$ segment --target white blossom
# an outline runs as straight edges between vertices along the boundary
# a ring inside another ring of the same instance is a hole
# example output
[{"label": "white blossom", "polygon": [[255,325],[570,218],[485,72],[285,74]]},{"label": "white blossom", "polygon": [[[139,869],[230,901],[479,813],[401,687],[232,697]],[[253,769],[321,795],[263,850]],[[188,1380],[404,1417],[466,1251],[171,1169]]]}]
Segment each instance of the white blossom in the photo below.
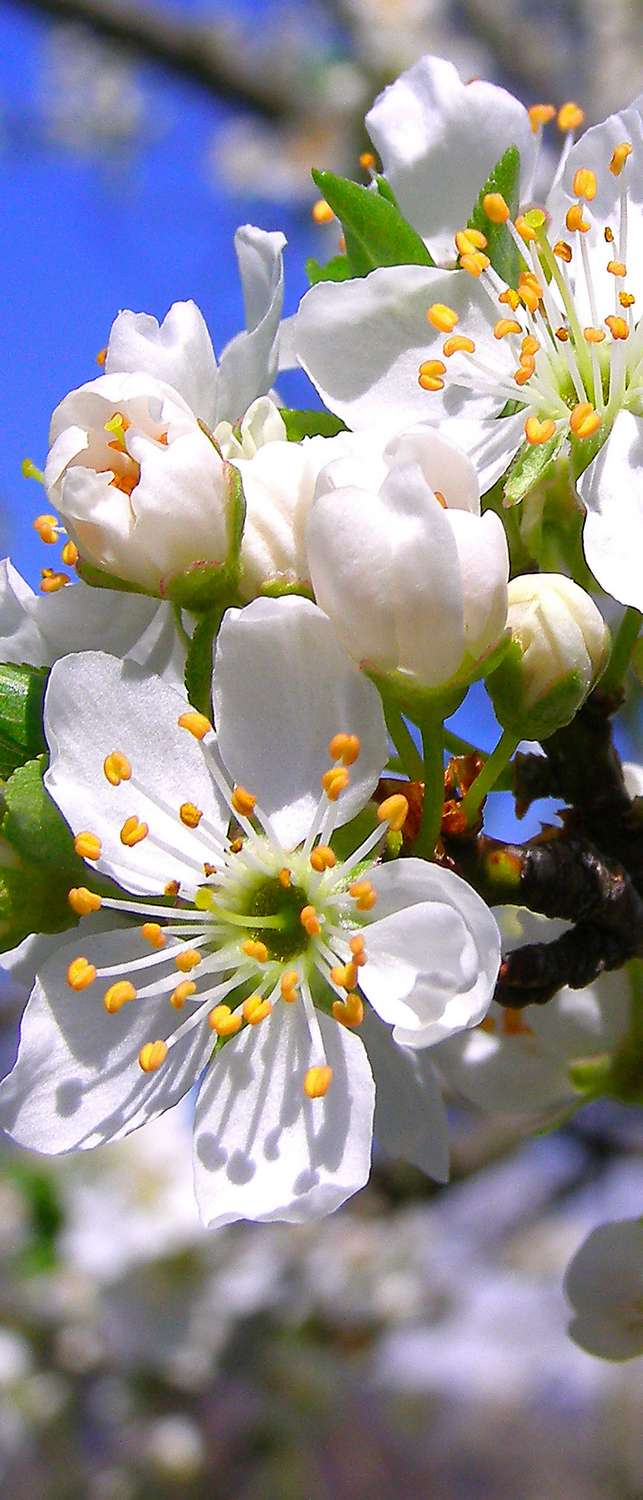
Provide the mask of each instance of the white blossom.
[{"label": "white blossom", "polygon": [[605,1359],[624,1360],[643,1354],[643,1217],[603,1224],[593,1230],[576,1253],[567,1269],[564,1285],[565,1292],[574,1312],[568,1331],[573,1340],[589,1353]]}]

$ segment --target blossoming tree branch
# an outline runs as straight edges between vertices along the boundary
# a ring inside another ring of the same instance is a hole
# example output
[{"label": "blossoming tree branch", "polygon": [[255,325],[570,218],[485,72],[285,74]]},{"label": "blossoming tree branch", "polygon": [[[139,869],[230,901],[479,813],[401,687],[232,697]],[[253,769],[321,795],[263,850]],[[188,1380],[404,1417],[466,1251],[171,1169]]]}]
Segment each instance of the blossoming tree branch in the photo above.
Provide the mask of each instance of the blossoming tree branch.
[{"label": "blossoming tree branch", "polygon": [[[46,494],[34,526],[54,554],[36,597],[6,559],[0,608],[0,769],[4,778],[0,911],[4,964],[30,984],[16,1065],[0,1089],[1,1124],[24,1147],[51,1153],[96,1147],[138,1128],[195,1088],[194,1185],[204,1223],[306,1219],[333,1211],[368,1180],[372,1139],[442,1182],[449,1176],[445,1095],[520,1117],[528,1128],[553,1127],[601,1095],[640,1107],[643,1077],[643,770],[618,758],[613,721],[641,671],[637,641],[643,604],[643,281],[643,98],[584,134],[577,104],[524,106],[487,82],[462,83],[451,64],[425,56],[376,100],[365,121],[373,146],[361,185],[319,170],[317,218],[341,225],[340,250],[325,264],[309,261],[310,289],[293,318],[282,322],[284,236],[244,225],[235,237],[248,324],[217,357],[199,308],[176,302],[161,324],[147,313],[119,312],[94,379],[64,397],[54,414],[44,471],[24,465]],[[631,1219],[597,1229],[575,1257],[566,1280],[575,1337],[590,1352],[620,1359],[643,1351],[643,1224],[636,1204]],[[518,817],[540,796],[556,798],[561,819],[522,844],[492,838],[484,824],[497,791],[513,791]],[[488,754],[448,727],[474,682],[484,684],[498,722],[497,746]],[[279,370],[297,364],[307,373],[324,406],[289,410],[279,400]],[[558,164],[542,151],[544,131],[558,132]]]}]

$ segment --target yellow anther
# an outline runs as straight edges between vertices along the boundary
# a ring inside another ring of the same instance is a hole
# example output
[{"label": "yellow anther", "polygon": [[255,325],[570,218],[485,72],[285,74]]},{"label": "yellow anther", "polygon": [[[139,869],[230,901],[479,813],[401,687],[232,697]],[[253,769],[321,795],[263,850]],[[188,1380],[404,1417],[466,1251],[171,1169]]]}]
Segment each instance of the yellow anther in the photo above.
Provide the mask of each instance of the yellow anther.
[{"label": "yellow anther", "polygon": [[376,159],[372,152],[366,151],[360,154],[359,159],[359,165],[364,170],[373,170],[376,164]]},{"label": "yellow anther", "polygon": [[160,950],[166,945],[166,937],[159,923],[155,922],[145,922],[141,928],[141,937],[153,947]]},{"label": "yellow anther", "polygon": [[557,117],[557,124],[559,129],[564,132],[574,131],[581,127],[585,117],[584,112],[574,101],[568,101],[559,109]]},{"label": "yellow anther", "polygon": [[419,373],[418,378],[418,383],[423,390],[434,393],[444,389],[444,380],[439,377],[431,376]]},{"label": "yellow anther", "polygon": [[474,340],[464,335],[455,334],[446,339],[442,349],[443,355],[447,358],[451,357],[453,354],[461,352],[466,353],[474,353],[476,346]]},{"label": "yellow anther", "polygon": [[479,231],[473,228],[458,230],[455,235],[455,244],[457,249],[460,254],[472,253],[477,250],[485,249],[488,243],[485,235]]},{"label": "yellow anther", "polygon": [[372,909],[376,903],[377,899],[377,894],[371,882],[365,879],[353,882],[349,887],[349,895],[355,900],[358,910],[363,911],[367,911]]},{"label": "yellow anther", "polygon": [[521,348],[520,362],[532,359],[538,351],[540,347],[540,342],[536,336],[531,334],[525,336],[522,341]]},{"label": "yellow anther", "polygon": [[532,284],[526,282],[520,285],[520,299],[530,312],[536,312],[542,297],[542,291],[539,292]]},{"label": "yellow anther", "polygon": [[84,887],[70,889],[68,893],[68,902],[72,909],[77,915],[82,916],[89,914],[100,909],[102,904],[101,897],[97,894]]},{"label": "yellow anther", "polygon": [[229,842],[229,852],[235,854],[240,853],[243,848],[244,840],[241,836]]},{"label": "yellow anther", "polygon": [[596,176],[593,170],[585,167],[581,167],[576,170],[573,179],[572,190],[576,197],[591,201],[595,198],[597,190],[597,183]]},{"label": "yellow anther", "polygon": [[100,859],[102,846],[100,838],[96,835],[88,831],[82,831],[75,837],[74,844],[75,852],[82,858],[94,861]]},{"label": "yellow anther", "polygon": [[69,963],[67,971],[67,983],[74,991],[82,991],[94,982],[97,972],[96,967],[83,956],[79,956]]},{"label": "yellow anther", "polygon": [[185,826],[191,829],[195,829],[200,823],[203,813],[196,805],[190,802],[185,802],[180,806],[179,815],[182,822]]},{"label": "yellow anther", "polygon": [[243,1016],[247,1023],[251,1025],[256,1025],[267,1017],[272,1011],[271,1001],[256,994],[249,997],[244,1001],[242,1009]]},{"label": "yellow anther", "polygon": [[149,828],[145,822],[140,822],[136,815],[132,815],[125,820],[120,832],[120,839],[123,845],[127,847],[133,847],[143,840],[148,836]]},{"label": "yellow anther", "polygon": [[140,1068],[146,1073],[153,1073],[159,1069],[167,1057],[168,1053],[168,1047],[166,1042],[162,1040],[146,1043],[140,1050],[138,1059]]},{"label": "yellow anther", "polygon": [[325,1096],[332,1080],[333,1070],[329,1065],[310,1067],[305,1075],[303,1087],[305,1095],[311,1100]]},{"label": "yellow anther", "polygon": [[609,165],[609,169],[612,174],[616,176],[620,175],[628,158],[631,154],[633,148],[631,143],[627,142],[623,142],[614,149]]},{"label": "yellow anther", "polygon": [[330,801],[337,801],[342,791],[346,789],[349,784],[350,778],[348,769],[343,766],[333,766],[322,775],[321,780],[322,788]]},{"label": "yellow anther", "polygon": [[460,267],[473,277],[477,279],[490,264],[489,258],[481,252],[476,251],[464,255],[460,257]]},{"label": "yellow anther", "polygon": [[537,237],[535,230],[528,221],[525,215],[518,215],[514,222],[516,230],[523,242],[528,243],[535,241]]},{"label": "yellow anther", "polygon": [[571,413],[569,421],[570,429],[575,436],[581,439],[585,439],[593,435],[599,428],[601,424],[601,418],[590,402],[581,402],[574,407]]},{"label": "yellow anther", "polygon": [[332,222],[335,216],[329,204],[323,198],[316,201],[313,205],[311,211],[312,220],[317,224],[323,224]]},{"label": "yellow anther", "polygon": [[338,861],[334,852],[329,846],[320,845],[311,852],[310,861],[311,866],[316,872],[320,873],[335,866]]},{"label": "yellow anther", "polygon": [[361,998],[356,992],[347,994],[345,1001],[337,1000],[332,1003],[332,1015],[339,1023],[351,1028],[357,1027],[363,1022],[364,1014],[364,1007]]},{"label": "yellow anther", "polygon": [[611,244],[614,242],[614,233],[612,229],[607,225],[604,229],[604,238],[606,243]]},{"label": "yellow anther", "polygon": [[280,981],[280,990],[282,999],[287,1003],[292,1003],[296,1001],[298,997],[297,992],[300,982],[300,978],[297,970],[288,970],[283,972]]},{"label": "yellow anther", "polygon": [[533,104],[528,110],[529,117],[532,131],[535,135],[539,128],[548,123],[556,115],[556,109],[552,104]]},{"label": "yellow anther", "polygon": [[537,416],[531,415],[527,419],[524,425],[525,436],[528,442],[533,446],[546,443],[554,436],[556,429],[554,421],[548,417],[541,421]]},{"label": "yellow anther", "polygon": [[435,498],[443,509],[448,509],[448,505],[445,497],[442,491],[438,490],[434,490],[434,496]]},{"label": "yellow anther", "polygon": [[618,293],[618,299],[621,306],[626,309],[632,306],[636,300],[634,295],[623,290]]},{"label": "yellow anther", "polygon": [[560,325],[555,331],[555,336],[559,342],[567,342],[569,339],[569,331],[564,325]]},{"label": "yellow anther", "polygon": [[402,793],[391,795],[379,804],[377,813],[378,821],[383,822],[388,822],[391,831],[398,832],[403,828],[408,814],[409,806],[407,798]]},{"label": "yellow anther", "polygon": [[61,553],[61,558],[64,564],[71,567],[75,566],[78,562],[79,556],[78,548],[72,540],[68,540],[63,547]]},{"label": "yellow anther", "polygon": [[623,340],[628,338],[629,334],[629,325],[625,319],[616,315],[610,315],[604,320],[615,340]]},{"label": "yellow anther", "polygon": [[367,956],[365,950],[365,940],[362,934],[355,934],[349,941],[350,950],[353,956],[353,961],[356,966],[360,967],[367,962]]},{"label": "yellow anther", "polygon": [[583,332],[585,340],[591,344],[595,344],[602,343],[606,337],[605,330],[590,325],[584,328]]},{"label": "yellow anther", "polygon": [[339,987],[347,990],[352,990],[357,981],[357,975],[358,971],[357,966],[354,962],[350,962],[345,965],[337,965],[330,969],[330,977],[333,983]]},{"label": "yellow anther", "polygon": [[346,767],[354,764],[358,758],[361,750],[361,743],[358,735],[343,733],[337,733],[329,743],[328,750],[330,757],[333,761],[341,761]]},{"label": "yellow anther", "polygon": [[499,295],[499,302],[510,306],[514,312],[520,304],[520,297],[517,291],[512,288],[507,288],[503,293]]},{"label": "yellow anther", "polygon": [[98,351],[95,357],[96,363],[99,367],[103,367],[105,365],[108,351],[106,346]]},{"label": "yellow anther", "polygon": [[511,334],[519,334],[523,332],[522,326],[517,320],[509,318],[502,318],[494,325],[494,337],[499,340]]},{"label": "yellow anther", "polygon": [[128,759],[122,752],[115,750],[106,757],[103,763],[103,770],[107,779],[112,786],[120,785],[122,781],[131,780],[132,768]]},{"label": "yellow anther", "polygon": [[203,864],[203,868],[205,876],[209,878],[217,873],[217,867],[210,862],[204,860]]},{"label": "yellow anther", "polygon": [[197,987],[196,983],[192,980],[188,979],[180,982],[170,995],[170,1003],[174,1009],[178,1010],[182,1009],[186,1002],[186,1000],[196,993]]},{"label": "yellow anther", "polygon": [[503,195],[499,193],[491,193],[484,196],[482,204],[483,211],[492,223],[497,224],[505,223],[510,217],[510,209]]},{"label": "yellow anther", "polygon": [[521,356],[519,367],[514,373],[513,378],[515,383],[520,387],[528,383],[535,372],[535,362],[532,356]]},{"label": "yellow anther", "polygon": [[583,218],[583,208],[581,203],[576,203],[571,205],[566,214],[565,220],[566,228],[571,232],[578,231],[584,233],[588,231],[590,227],[589,222]]},{"label": "yellow anther", "polygon": [[187,948],[181,951],[177,954],[174,960],[176,966],[179,971],[183,973],[188,973],[198,966],[202,959],[202,955],[199,950]]},{"label": "yellow anther", "polygon": [[47,544],[53,544],[58,540],[59,532],[59,524],[55,515],[51,514],[40,514],[33,521],[33,529],[35,529],[41,541]]},{"label": "yellow anther", "polygon": [[268,950],[265,944],[260,940],[248,939],[240,944],[241,951],[254,960],[259,963],[265,963],[268,959]]},{"label": "yellow anther", "polygon": [[126,1003],[133,1001],[136,997],[136,991],[134,985],[129,981],[123,980],[115,983],[105,992],[103,999],[104,1006],[109,1014],[117,1014]]},{"label": "yellow anther", "polygon": [[231,800],[233,809],[238,815],[248,818],[252,816],[257,800],[255,796],[242,786],[238,785],[234,789]]},{"label": "yellow anther", "polygon": [[442,361],[438,359],[425,361],[419,366],[418,382],[422,389],[430,391],[437,391],[444,388],[444,381],[441,377],[446,373],[446,367]]},{"label": "yellow anther", "polygon": [[169,880],[164,887],[164,895],[171,898],[175,898],[178,896],[180,888],[180,882],[176,880]]},{"label": "yellow anther", "polygon": [[300,923],[308,935],[312,937],[318,935],[321,930],[321,925],[314,906],[309,904],[302,908],[300,915]]},{"label": "yellow anther", "polygon": [[241,1028],[243,1021],[241,1014],[233,1014],[229,1006],[221,1004],[214,1007],[208,1015],[208,1026],[220,1036],[225,1037],[236,1034]]},{"label": "yellow anther", "polygon": [[279,871],[278,876],[279,883],[283,889],[288,889],[292,882],[292,874],[288,867],[283,866]]},{"label": "yellow anther", "polygon": [[51,569],[42,569],[39,587],[41,592],[45,594],[54,593],[59,591],[67,585],[71,581],[68,575],[61,572],[56,572]]},{"label": "yellow anther", "polygon": [[626,276],[627,272],[626,264],[624,262],[611,259],[607,265],[607,271],[611,274],[618,278],[622,278]]},{"label": "yellow anther", "polygon": [[556,257],[567,263],[571,262],[573,258],[573,251],[571,246],[564,240],[558,240],[553,247],[553,252]]},{"label": "yellow anther", "polygon": [[190,710],[180,715],[177,722],[180,727],[185,729],[191,733],[196,739],[201,740],[211,731],[213,726],[207,717],[201,713],[195,710]]},{"label": "yellow anther", "polygon": [[459,321],[459,316],[453,308],[441,303],[435,303],[426,309],[426,318],[429,323],[440,332],[446,334],[451,334]]}]

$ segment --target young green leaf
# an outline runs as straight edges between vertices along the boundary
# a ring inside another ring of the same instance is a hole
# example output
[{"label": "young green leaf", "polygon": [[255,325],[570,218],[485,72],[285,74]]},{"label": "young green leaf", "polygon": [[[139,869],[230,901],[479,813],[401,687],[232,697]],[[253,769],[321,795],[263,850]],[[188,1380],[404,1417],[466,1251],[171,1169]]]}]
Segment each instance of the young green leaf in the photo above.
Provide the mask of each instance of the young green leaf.
[{"label": "young green leaf", "polygon": [[516,216],[519,208],[520,156],[518,148],[512,145],[505,152],[493,168],[481,191],[467,225],[483,232],[487,239],[487,254],[495,271],[510,286],[516,286],[520,269],[520,258],[514,242],[505,224],[493,224],[486,215],[482,206],[484,197],[489,194],[498,193],[503,196],[509,208],[512,221]]},{"label": "young green leaf", "polygon": [[0,778],[7,779],[17,767],[40,753],[46,748],[42,728],[42,704],[47,675],[46,668],[1,663],[0,668]]},{"label": "young green leaf", "polygon": [[410,264],[433,266],[434,262],[420,236],[402,216],[399,210],[386,196],[326,171],[313,170],[313,179],[342,225],[346,241],[346,251],[356,276],[364,276],[377,267]]},{"label": "young green leaf", "polygon": [[539,444],[525,444],[518,450],[504,483],[504,506],[509,507],[521,501],[539,480],[543,478],[546,472],[555,461],[565,440],[564,430],[556,433],[547,442]]},{"label": "young green leaf", "polygon": [[321,410],[292,409],[280,408],[280,414],[285,424],[288,441],[298,442],[307,437],[317,436],[332,437],[347,429],[342,421],[327,411]]},{"label": "young green leaf", "polygon": [[355,272],[350,261],[346,255],[340,254],[323,264],[311,256],[306,261],[306,273],[311,286],[315,285],[322,281],[328,281],[339,282],[351,279],[355,276]]}]

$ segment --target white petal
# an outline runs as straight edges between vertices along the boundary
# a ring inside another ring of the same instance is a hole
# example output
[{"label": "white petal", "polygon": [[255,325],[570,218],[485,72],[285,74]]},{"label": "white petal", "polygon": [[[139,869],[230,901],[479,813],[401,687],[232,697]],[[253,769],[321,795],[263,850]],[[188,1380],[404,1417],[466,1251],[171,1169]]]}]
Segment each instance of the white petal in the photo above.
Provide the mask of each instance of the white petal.
[{"label": "white petal", "polygon": [[452,531],[457,550],[457,565],[461,580],[461,589],[464,606],[464,637],[465,647],[475,660],[480,660],[498,644],[507,625],[509,557],[505,530],[499,517],[492,511],[481,517],[472,516],[465,511],[449,509],[445,514]]},{"label": "white petal", "polygon": [[367,1008],[359,1034],[365,1045],[374,1074],[376,1086],[374,1132],[377,1144],[390,1156],[410,1161],[436,1181],[447,1182],[449,1174],[449,1148],[447,1115],[436,1073],[428,1052],[397,1045],[389,1029]]},{"label": "white petal", "polygon": [[[202,864],[210,858],[206,820],[217,832],[225,829],[227,818],[210,777],[198,742],[176,722],[187,706],[186,698],[133,663],[123,663],[99,652],[68,656],[53,666],[45,701],[45,732],[52,754],[45,784],[74,831],[93,831],[102,841],[102,856],[96,866],[134,892],[162,892],[167,881],[178,878],[188,890],[203,881]],[[131,762],[134,780],[112,787],[103,773],[104,758],[114,750],[120,750]],[[133,847],[123,846],[119,831],[127,818],[134,814],[149,825],[149,835]],[[203,826],[193,831],[184,826],[178,814],[181,804],[191,801],[204,813]]]},{"label": "white petal", "polygon": [[643,569],[640,564],[643,553],[643,492],[639,481],[643,460],[643,420],[623,410],[617,417],[609,437],[578,482],[578,489],[587,511],[583,533],[583,547],[588,564],[601,586],[621,603],[643,610]]},{"label": "white petal", "polygon": [[204,1021],[173,1047],[164,1065],[154,1074],[142,1074],[137,1054],[147,1041],[167,1038],[177,1026],[177,1015],[167,1001],[151,997],[130,1002],[116,1015],[107,1014],[101,998],[110,981],[98,981],[80,994],[69,988],[65,975],[70,961],[81,953],[98,966],[140,957],[145,946],[139,933],[124,929],[86,938],[79,932],[73,943],[60,947],[43,967],[24,1014],[19,1054],[15,1068],[0,1088],[0,1119],[3,1127],[18,1143],[48,1154],[89,1147],[121,1137],[177,1102],[194,1083],[212,1050],[212,1035]]},{"label": "white petal", "polygon": [[525,410],[510,417],[500,418],[496,416],[480,420],[467,414],[446,420],[440,427],[441,435],[461,448],[468,456],[476,471],[481,495],[485,494],[507,470],[517,450],[524,441]]},{"label": "white petal", "polygon": [[522,183],[529,182],[534,152],[534,139],[526,109],[511,94],[492,84],[478,80],[463,85],[452,63],[436,57],[424,56],[378,97],[366,118],[367,128],[402,210],[426,240],[436,260],[454,259],[454,232],[466,224],[489,173],[511,144],[520,149]]},{"label": "white petal", "polygon": [[442,426],[446,418],[464,415],[481,420],[495,415],[505,403],[494,396],[478,396],[456,384],[457,356],[449,362],[443,392],[428,393],[418,383],[419,366],[424,360],[441,357],[444,336],[426,322],[426,309],[434,303],[445,303],[459,313],[459,330],[474,339],[480,356],[488,354],[493,372],[511,374],[513,367],[508,351],[493,338],[494,307],[476,281],[465,272],[449,272],[417,266],[379,268],[366,277],[342,283],[319,283],[306,294],[299,309],[296,334],[298,358],[328,407],[356,430],[377,424],[387,437],[416,422]]},{"label": "white petal", "polygon": [[429,1046],[460,1030],[477,1024],[487,1011],[494,989],[500,961],[500,933],[492,914],[476,892],[454,873],[413,858],[381,866],[370,877],[378,893],[377,914],[365,937],[368,960],[359,977],[364,993],[382,1019],[395,1026],[394,1039],[408,1046]]},{"label": "white petal", "polygon": [[434,492],[438,491],[444,495],[449,509],[465,510],[476,516],[480,515],[480,496],[478,479],[475,467],[464,450],[427,425],[419,424],[393,437],[388,443],[384,453],[384,458],[390,467],[401,464],[418,463],[428,484]]},{"label": "white petal", "polygon": [[[104,435],[104,424],[116,411],[125,409],[130,419],[144,430],[148,421],[168,426],[170,437],[194,429],[196,418],[178,390],[138,369],[131,373],[103,375],[69,393],[53,412],[50,427],[50,442],[52,450],[69,428],[85,437],[78,450],[86,446],[88,433],[95,428]],[[55,469],[60,473],[60,462],[54,463],[54,454],[50,451],[45,472],[45,481],[48,488],[56,481]],[[66,452],[64,462],[68,463],[73,454]],[[64,436],[64,444],[72,441]]]},{"label": "white petal", "polygon": [[369,1174],[375,1086],[366,1054],[359,1038],[320,1012],[319,1017],[327,1060],[334,1074],[326,1097],[311,1101],[303,1093],[303,1079],[308,1068],[321,1060],[312,1051],[301,1005],[277,1006],[269,1018],[255,1027],[249,1027],[221,1049],[207,1073],[198,1098],[195,1122],[195,1185],[201,1216],[208,1227],[218,1227],[242,1218],[260,1221],[285,1220],[296,1223],[330,1213],[365,1184]]},{"label": "white petal", "polygon": [[47,648],[37,624],[31,617],[31,607],[35,602],[35,595],[7,557],[6,557],[0,563],[0,653],[3,661],[20,664],[45,665],[48,659]]},{"label": "white petal", "polygon": [[200,310],[193,301],[174,303],[161,324],[150,314],[121,311],[112,326],[108,343],[105,370],[106,374],[143,371],[168,384],[178,391],[196,415],[211,426],[215,419],[218,374],[215,355],[205,321]]},{"label": "white petal", "polygon": [[277,376],[280,320],[283,303],[283,249],[286,243],[285,236],[280,232],[267,232],[246,224],[236,231],[235,244],[243,290],[247,331],[239,334],[228,343],[221,354],[216,420],[238,420],[257,397],[268,394]]},{"label": "white petal", "polygon": [[227,502],[229,473],[213,445],[201,430],[197,429],[182,435],[165,447],[141,437],[129,441],[131,455],[141,464],[140,479],[129,500],[133,523],[118,570],[120,576],[147,582],[153,588],[158,577],[178,572],[197,561],[224,562],[229,547]]},{"label": "white petal", "polygon": [[278,600],[258,599],[241,610],[227,612],[217,643],[214,687],[219,750],[230,775],[256,795],[284,846],[292,848],[306,835],[321,793],[320,778],[328,766],[328,742],[338,731],[358,734],[362,752],[351,770],[350,786],[338,799],[338,822],[345,823],[362,807],[372,793],[387,759],[387,741],[379,694],[342,651],[327,617],[313,603],[292,595]]},{"label": "white petal", "polygon": [[643,1352],[643,1219],[619,1220],[596,1227],[575,1254],[566,1272],[564,1290],[576,1314],[568,1330],[575,1342],[592,1354],[609,1359],[627,1359]]},{"label": "white petal", "polygon": [[170,606],[144,597],[90,587],[80,581],[54,594],[34,598],[31,614],[44,639],[48,663],[75,650],[102,650],[120,658],[130,654],[142,663],[148,659],[147,639],[151,650],[153,635],[169,625],[174,646],[177,635]]}]

